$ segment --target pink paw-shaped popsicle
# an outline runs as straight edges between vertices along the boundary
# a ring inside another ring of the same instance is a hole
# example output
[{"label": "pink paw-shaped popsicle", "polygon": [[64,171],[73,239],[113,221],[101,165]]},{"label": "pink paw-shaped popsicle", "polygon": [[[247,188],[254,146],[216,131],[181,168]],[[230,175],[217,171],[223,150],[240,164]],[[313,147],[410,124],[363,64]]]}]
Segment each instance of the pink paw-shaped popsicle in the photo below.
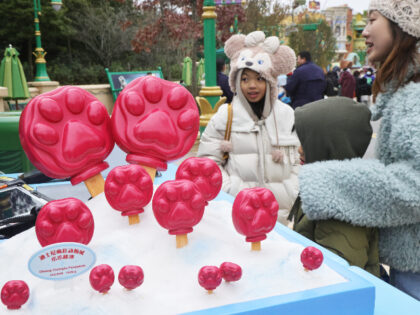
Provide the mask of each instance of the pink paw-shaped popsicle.
[{"label": "pink paw-shaped popsicle", "polygon": [[220,269],[222,277],[225,281],[230,282],[237,281],[241,279],[242,275],[242,268],[237,264],[230,262],[225,262],[220,265]]},{"label": "pink paw-shaped popsicle", "polygon": [[193,226],[199,223],[203,216],[205,207],[205,201],[197,186],[192,182],[188,180],[174,180],[164,182],[156,191],[153,198],[152,206],[155,217],[161,226],[169,230],[169,234],[177,236],[177,247],[183,247],[188,243],[187,234],[193,231]]},{"label": "pink paw-shaped popsicle", "polygon": [[139,164],[159,170],[166,170],[168,161],[177,159],[185,155],[192,147],[196,139],[199,127],[199,114],[196,103],[192,95],[181,85],[151,76],[146,76],[136,79],[126,86],[119,95],[115,104],[112,116],[112,128],[115,140],[122,150],[128,153],[126,160],[130,163]]},{"label": "pink paw-shaped popsicle", "polygon": [[1,299],[2,303],[6,305],[8,309],[19,309],[22,305],[26,303],[29,298],[30,291],[28,285],[24,281],[20,280],[13,280],[6,282],[1,291]]},{"label": "pink paw-shaped popsicle", "polygon": [[133,165],[125,165],[114,168],[108,175],[105,182],[105,196],[109,203],[113,208],[122,212],[121,215],[125,216],[129,216],[129,221],[131,225],[139,222],[138,214],[144,212],[143,207],[149,203],[153,194],[153,183],[150,176],[141,166],[132,164]]},{"label": "pink paw-shaped popsicle", "polygon": [[46,246],[52,244],[62,242],[76,242],[85,244],[89,243],[93,235],[94,229],[94,220],[91,212],[87,206],[80,200],[73,198],[66,198],[64,199],[51,201],[44,205],[38,215],[35,226],[36,234],[39,241],[42,246]]},{"label": "pink paw-shaped popsicle", "polygon": [[322,265],[323,260],[323,256],[322,252],[318,249],[314,247],[310,246],[308,246],[302,251],[301,256],[301,261],[305,269],[305,271],[314,270],[318,268]]},{"label": "pink paw-shaped popsicle", "polygon": [[208,158],[200,158],[192,157],[183,161],[177,170],[176,175],[176,179],[185,179],[193,181],[198,187],[204,198],[207,202],[213,199],[217,196],[221,189],[223,180],[221,171],[217,164],[212,160]]},{"label": "pink paw-shaped popsicle", "polygon": [[252,242],[252,250],[260,250],[260,242],[266,238],[266,234],[270,232],[275,226],[277,218],[279,206],[273,193],[269,190],[265,188],[256,187],[242,190],[235,199],[232,210],[232,217],[234,226],[238,233],[246,236],[246,242]]},{"label": "pink paw-shaped popsicle", "polygon": [[119,283],[128,290],[132,290],[138,287],[143,283],[144,279],[144,273],[141,267],[140,266],[132,265],[125,265],[120,271],[118,277]]},{"label": "pink paw-shaped popsicle", "polygon": [[215,289],[221,284],[222,280],[222,275],[220,269],[216,266],[205,266],[200,269],[198,276],[198,280],[200,285],[208,291],[208,293],[212,293],[214,289]]},{"label": "pink paw-shaped popsicle", "polygon": [[114,271],[113,271],[112,267],[106,264],[102,264],[93,268],[90,273],[89,278],[90,283],[93,289],[100,292],[101,293],[107,293],[110,289],[115,279]]},{"label": "pink paw-shaped popsicle", "polygon": [[114,144],[111,128],[111,120],[104,105],[98,99],[88,92],[80,88],[71,86],[65,86],[40,95],[31,100],[22,113],[19,125],[19,133],[22,146],[32,163],[45,174],[54,178],[65,178],[70,177],[73,185],[77,184],[88,179],[105,169],[109,166],[104,160],[112,151]]}]

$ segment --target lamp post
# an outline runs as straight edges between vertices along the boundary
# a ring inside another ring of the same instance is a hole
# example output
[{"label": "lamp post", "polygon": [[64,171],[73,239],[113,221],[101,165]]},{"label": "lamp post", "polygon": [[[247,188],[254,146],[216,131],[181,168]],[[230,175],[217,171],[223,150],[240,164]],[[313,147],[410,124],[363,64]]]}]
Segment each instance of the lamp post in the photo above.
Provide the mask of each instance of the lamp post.
[{"label": "lamp post", "polygon": [[[41,14],[41,0],[33,0],[34,4],[34,13],[35,35],[35,41],[36,45],[34,54],[36,58],[35,62],[36,68],[36,72],[34,82],[44,81],[51,81],[48,75],[46,68],[46,62],[45,57],[46,53],[42,47],[41,42],[41,34],[39,24],[39,17]],[[62,3],[61,0],[51,0],[51,4],[54,10],[58,11],[61,7]]]},{"label": "lamp post", "polygon": [[204,96],[211,105],[213,109],[223,92],[217,84],[216,65],[216,21],[217,15],[215,11],[217,5],[242,4],[246,1],[240,0],[204,0],[203,15],[202,14],[203,21],[204,45],[205,67],[205,86],[200,90],[199,95]]}]

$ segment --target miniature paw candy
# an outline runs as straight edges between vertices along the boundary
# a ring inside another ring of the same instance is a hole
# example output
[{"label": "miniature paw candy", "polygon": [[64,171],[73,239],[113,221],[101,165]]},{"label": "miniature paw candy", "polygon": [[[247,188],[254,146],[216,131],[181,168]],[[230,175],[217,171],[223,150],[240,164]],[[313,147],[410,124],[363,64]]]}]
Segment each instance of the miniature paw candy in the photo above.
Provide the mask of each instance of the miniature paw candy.
[{"label": "miniature paw candy", "polygon": [[198,280],[200,285],[208,291],[208,293],[212,293],[214,289],[215,289],[220,285],[222,281],[222,277],[220,269],[216,266],[205,266],[200,269],[198,276]]},{"label": "miniature paw candy", "polygon": [[26,303],[29,298],[30,291],[28,285],[24,281],[20,280],[13,280],[6,282],[1,291],[1,300],[3,304],[7,306],[8,309],[19,309],[22,305]]},{"label": "miniature paw candy", "polygon": [[160,185],[155,192],[152,203],[154,215],[160,225],[169,230],[169,234],[176,235],[177,244],[177,248],[187,245],[188,241],[187,234],[193,231],[193,226],[199,223],[203,216],[205,207],[205,201],[197,186],[192,182],[188,180],[175,180],[171,181],[167,181]]},{"label": "miniature paw candy", "polygon": [[38,240],[43,247],[52,244],[62,242],[75,242],[87,245],[92,238],[94,230],[94,219],[92,214],[88,207],[81,201],[75,198],[66,198],[63,199],[51,201],[44,205],[38,215],[35,225],[35,229]]},{"label": "miniature paw candy", "polygon": [[112,170],[108,175],[105,182],[105,195],[108,202],[113,208],[122,212],[121,215],[129,217],[129,224],[134,224],[139,223],[139,218],[138,214],[144,212],[143,207],[149,203],[153,194],[153,183],[149,175],[144,168],[138,165],[131,164],[117,167]]},{"label": "miniature paw candy", "polygon": [[156,170],[166,170],[168,161],[177,159],[187,154],[195,142],[199,128],[199,113],[195,100],[188,90],[178,84],[151,76],[146,76],[136,79],[129,83],[119,95],[116,101],[111,118],[114,138],[119,147],[127,153],[127,162],[144,166],[154,180]]},{"label": "miniature paw candy", "polygon": [[266,234],[270,232],[275,226],[277,218],[279,206],[272,192],[265,188],[256,187],[242,190],[237,196],[234,201],[232,209],[232,217],[234,226],[238,233],[246,236],[246,241],[252,243],[251,250],[260,250],[261,246],[260,241],[266,239]]},{"label": "miniature paw candy", "polygon": [[301,261],[306,271],[310,270],[314,270],[318,268],[322,265],[323,259],[323,255],[321,251],[315,247],[309,246],[304,249],[301,254]]},{"label": "miniature paw candy", "polygon": [[143,283],[144,279],[144,274],[142,268],[138,266],[134,265],[125,265],[120,271],[118,277],[119,283],[124,287],[129,290],[132,290],[138,287]]},{"label": "miniature paw candy", "polygon": [[110,153],[114,146],[111,127],[111,120],[104,105],[98,99],[88,92],[78,87],[70,86],[65,86],[37,96],[30,101],[22,113],[19,125],[19,135],[22,146],[30,161],[41,171],[46,175],[53,178],[64,178],[71,177],[71,183],[75,185],[84,181],[91,195],[95,196],[103,192],[104,181],[100,173],[109,166],[104,160]]},{"label": "miniature paw candy", "polygon": [[183,161],[177,170],[176,175],[176,179],[185,179],[193,181],[198,187],[204,198],[207,202],[214,199],[217,196],[221,189],[223,180],[221,171],[217,164],[212,160],[208,158],[200,158],[192,157]]},{"label": "miniature paw candy", "polygon": [[225,262],[220,265],[220,269],[222,277],[225,281],[230,282],[237,281],[241,279],[242,275],[242,268],[238,265],[234,263],[230,262]]},{"label": "miniature paw candy", "polygon": [[107,293],[114,282],[115,278],[113,270],[110,266],[106,264],[102,264],[97,266],[92,269],[89,276],[89,280],[91,285],[93,289],[100,292],[101,293]]}]

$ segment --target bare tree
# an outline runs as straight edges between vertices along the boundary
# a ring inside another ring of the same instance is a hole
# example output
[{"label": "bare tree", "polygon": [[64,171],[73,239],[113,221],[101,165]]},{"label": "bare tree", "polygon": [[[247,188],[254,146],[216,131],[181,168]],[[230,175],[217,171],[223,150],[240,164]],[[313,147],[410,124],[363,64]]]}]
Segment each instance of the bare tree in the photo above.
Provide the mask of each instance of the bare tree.
[{"label": "bare tree", "polygon": [[109,1],[101,1],[95,5],[88,4],[83,11],[72,19],[72,25],[76,31],[75,38],[85,44],[98,58],[101,64],[105,67],[109,67],[114,59],[116,59],[119,55],[132,50],[131,41],[135,35],[136,29],[132,23],[129,10],[122,8],[117,8],[111,5]]}]

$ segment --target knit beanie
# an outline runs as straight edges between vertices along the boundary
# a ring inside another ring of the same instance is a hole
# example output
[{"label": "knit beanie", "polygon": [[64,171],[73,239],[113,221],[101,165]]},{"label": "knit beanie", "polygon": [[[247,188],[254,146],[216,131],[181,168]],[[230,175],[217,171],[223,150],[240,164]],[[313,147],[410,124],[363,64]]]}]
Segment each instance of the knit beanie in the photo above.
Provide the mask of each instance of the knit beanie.
[{"label": "knit beanie", "polygon": [[416,38],[420,39],[420,0],[371,0],[369,7],[369,11],[377,10],[379,12],[384,16],[390,20],[394,22],[405,32]]}]

